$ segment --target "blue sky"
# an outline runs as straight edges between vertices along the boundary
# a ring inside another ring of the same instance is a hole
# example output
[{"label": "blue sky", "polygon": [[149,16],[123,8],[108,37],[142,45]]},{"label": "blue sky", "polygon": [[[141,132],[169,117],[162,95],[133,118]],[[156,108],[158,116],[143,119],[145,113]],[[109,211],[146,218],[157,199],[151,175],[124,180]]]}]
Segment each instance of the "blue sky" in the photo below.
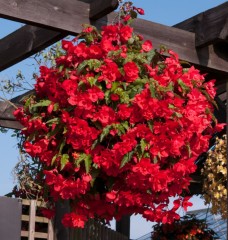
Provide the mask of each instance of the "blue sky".
[{"label": "blue sky", "polygon": [[[170,26],[189,18],[201,12],[226,2],[222,0],[172,0],[161,0],[157,1],[149,0],[134,0],[133,2],[136,7],[140,7],[145,10],[145,14],[144,18],[151,21]],[[11,132],[4,134],[0,134],[0,153],[1,151],[0,159],[1,163],[0,172],[0,196],[5,194],[12,190],[13,183],[13,177],[11,173],[13,168],[17,161],[18,157],[18,152],[16,146],[16,139],[11,138]],[[22,71],[28,82],[35,68],[34,63],[30,58],[0,73],[0,80],[15,79],[18,70]],[[131,238],[135,239],[151,231],[152,224],[142,220],[140,217],[133,217],[131,220]],[[1,38],[21,27],[23,24],[1,19],[0,20],[0,38]],[[193,198],[194,205],[190,210],[201,208],[203,205],[203,201],[196,197]],[[0,94],[3,98],[2,93]]]}]

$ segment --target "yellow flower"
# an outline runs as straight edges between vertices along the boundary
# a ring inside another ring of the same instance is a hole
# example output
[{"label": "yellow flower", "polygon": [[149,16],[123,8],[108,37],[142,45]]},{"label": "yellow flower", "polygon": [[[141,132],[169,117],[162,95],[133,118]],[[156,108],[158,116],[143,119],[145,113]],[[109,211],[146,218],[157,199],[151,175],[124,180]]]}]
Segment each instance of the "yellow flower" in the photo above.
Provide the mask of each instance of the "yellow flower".
[{"label": "yellow flower", "polygon": [[226,135],[224,135],[222,139],[217,139],[216,142],[215,149],[209,152],[208,156],[205,162],[204,167],[201,171],[201,173],[204,178],[203,187],[205,202],[213,204],[212,205],[211,211],[214,215],[220,213],[225,219],[227,216],[227,159],[226,152],[227,146]]}]

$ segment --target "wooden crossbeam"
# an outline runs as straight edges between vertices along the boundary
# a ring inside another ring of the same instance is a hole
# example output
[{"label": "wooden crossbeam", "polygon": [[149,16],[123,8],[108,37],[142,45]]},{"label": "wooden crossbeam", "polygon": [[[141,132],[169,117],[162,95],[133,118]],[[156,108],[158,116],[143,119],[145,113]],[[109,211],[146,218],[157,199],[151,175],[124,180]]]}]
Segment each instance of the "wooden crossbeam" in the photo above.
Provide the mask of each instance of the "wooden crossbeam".
[{"label": "wooden crossbeam", "polygon": [[13,117],[13,112],[15,109],[12,105],[7,102],[2,102],[4,101],[0,102],[0,127],[2,127],[14,129],[21,129],[23,126],[17,121],[16,120],[14,116]]},{"label": "wooden crossbeam", "polygon": [[[42,5],[42,1],[32,1],[28,2],[14,1],[15,2],[0,0],[0,17],[4,17],[10,19],[27,23],[31,23],[38,26],[33,26],[27,25],[19,29],[11,34],[0,40],[0,58],[5,60],[0,62],[0,71],[1,71],[21,61],[42,50],[70,34],[77,35],[77,33],[81,31],[81,25],[84,23],[89,23],[91,19],[95,20],[106,15],[118,7],[118,0],[95,0],[90,3],[89,1],[82,3],[79,1],[69,1],[74,2],[73,6],[64,8],[67,2],[58,1],[58,2],[46,1],[44,6]],[[42,11],[42,7],[46,7],[44,11]],[[36,9],[35,15],[34,13],[34,9]],[[48,15],[46,11],[50,11]],[[70,20],[71,25],[68,24]],[[37,27],[40,25],[44,27]],[[61,23],[65,21],[65,24]]]},{"label": "wooden crossbeam", "polygon": [[[145,39],[150,39],[156,48],[162,45],[164,45],[172,49],[178,53],[181,59],[205,68],[207,72],[214,71],[220,72],[226,75],[228,71],[227,66],[227,56],[223,57],[224,55],[223,50],[211,45],[199,49],[195,47],[195,35],[194,33],[156,23],[141,19],[137,19],[133,25],[137,33],[144,35]],[[27,57],[32,55],[36,50],[40,50],[48,45],[48,41],[52,42],[68,33],[62,29],[63,35],[54,31],[55,32],[49,32],[49,30],[40,29],[40,28],[26,26],[24,29],[20,29],[4,39],[0,40],[0,56],[4,56],[4,60],[0,64],[0,71]],[[104,25],[113,21],[116,14],[112,13],[96,21],[90,22],[94,25],[99,28]],[[21,49],[13,52],[9,46],[9,41],[16,42],[20,42]],[[29,35],[34,37],[30,37],[30,47],[25,44]],[[75,29],[74,35],[77,34],[78,25]],[[47,35],[36,34],[34,33],[43,33],[44,31]],[[33,42],[35,46],[31,46]],[[38,45],[37,49],[34,48]]]},{"label": "wooden crossbeam", "polygon": [[4,38],[0,40],[0,60],[1,58],[0,67],[0,71],[1,71],[19,62],[44,49],[54,43],[67,36],[67,33],[55,31],[29,25],[26,25],[21,28],[10,34]]},{"label": "wooden crossbeam", "polygon": [[17,0],[10,0],[6,1],[4,0],[0,0],[0,17],[20,22],[37,26],[41,26],[50,29],[54,29],[65,30],[71,33],[80,32],[82,23],[89,24],[89,16],[90,4],[83,1],[77,0],[71,1],[73,0],[46,0],[48,1],[34,0],[25,1]]},{"label": "wooden crossbeam", "polygon": [[81,31],[81,24],[90,24],[90,19],[97,19],[104,16],[109,13],[116,9],[118,5],[118,0],[95,0],[91,2],[87,0],[63,0],[48,0],[44,1],[38,0],[23,1],[19,0],[0,0],[0,17],[26,23],[27,24],[44,27],[48,29],[62,30],[66,31],[71,34],[77,33]]},{"label": "wooden crossbeam", "polygon": [[223,40],[224,41],[228,41],[228,2],[226,2],[214,8],[208,10],[188,19],[175,25],[174,26],[174,27],[182,29],[188,31],[197,33],[196,34],[196,47],[200,47]]},{"label": "wooden crossbeam", "polygon": [[108,14],[114,10],[118,7],[118,0],[93,0],[90,5],[90,19],[95,20],[99,19]]},{"label": "wooden crossbeam", "polygon": [[224,54],[222,49],[218,49],[216,46],[210,45],[200,49],[195,47],[195,33],[190,32],[180,29],[163,25],[140,19],[140,20],[135,21],[135,24],[133,24],[135,31],[143,35],[146,39],[150,39],[153,43],[156,49],[161,45],[164,45],[178,53],[180,58],[181,59],[200,66],[200,67],[204,67],[206,71],[210,72],[211,71],[219,71],[225,75],[228,75],[227,60],[228,55],[223,58]]}]

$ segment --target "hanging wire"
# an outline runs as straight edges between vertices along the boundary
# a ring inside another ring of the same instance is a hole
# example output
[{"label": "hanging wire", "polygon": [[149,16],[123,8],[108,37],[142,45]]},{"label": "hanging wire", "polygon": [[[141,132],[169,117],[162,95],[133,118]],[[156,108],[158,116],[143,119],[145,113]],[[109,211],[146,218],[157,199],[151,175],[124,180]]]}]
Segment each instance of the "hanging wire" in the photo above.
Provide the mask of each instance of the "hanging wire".
[{"label": "hanging wire", "polygon": [[125,0],[118,0],[119,9],[117,13],[112,22],[112,25],[116,24],[116,23],[120,24],[121,18],[121,12],[123,8],[123,4]]},{"label": "hanging wire", "polygon": [[206,212],[205,219],[204,220],[207,225],[207,218],[210,206],[210,204],[208,204],[208,207]]}]

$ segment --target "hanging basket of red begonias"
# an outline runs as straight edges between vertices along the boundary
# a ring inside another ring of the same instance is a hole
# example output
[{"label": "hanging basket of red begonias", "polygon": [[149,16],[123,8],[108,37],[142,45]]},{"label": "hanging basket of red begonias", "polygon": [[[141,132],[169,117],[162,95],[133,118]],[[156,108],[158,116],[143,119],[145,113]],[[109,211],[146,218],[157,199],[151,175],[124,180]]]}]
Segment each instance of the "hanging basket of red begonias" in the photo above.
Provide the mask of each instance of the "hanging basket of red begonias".
[{"label": "hanging basket of red begonias", "polygon": [[[213,132],[220,127],[215,122],[213,114],[213,99],[215,95],[214,81],[205,82],[203,77],[195,67],[186,68],[182,67],[177,54],[171,50],[167,51],[168,57],[162,57],[163,50],[154,50],[151,41],[143,40],[142,36],[135,34],[132,27],[128,24],[137,13],[143,13],[142,9],[134,8],[129,4],[122,8],[122,21],[108,26],[103,26],[101,33],[94,26],[86,26],[80,35],[80,40],[62,41],[63,54],[55,58],[56,64],[49,68],[44,66],[40,67],[40,76],[36,79],[35,93],[26,100],[23,107],[15,111],[15,116],[24,126],[22,133],[25,137],[23,145],[26,152],[32,157],[38,158],[43,167],[43,171],[45,178],[45,185],[48,189],[48,201],[70,200],[71,212],[65,214],[62,221],[65,226],[76,227],[83,227],[87,219],[94,218],[108,221],[114,218],[118,219],[127,214],[141,214],[150,221],[164,222],[171,222],[180,217],[175,211],[180,207],[191,205],[188,201],[190,197],[181,197],[182,192],[188,190],[191,178],[188,176],[196,170],[194,162],[199,155],[208,149],[208,142]],[[167,208],[170,202],[169,198],[179,196],[175,201],[172,209]]]}]

